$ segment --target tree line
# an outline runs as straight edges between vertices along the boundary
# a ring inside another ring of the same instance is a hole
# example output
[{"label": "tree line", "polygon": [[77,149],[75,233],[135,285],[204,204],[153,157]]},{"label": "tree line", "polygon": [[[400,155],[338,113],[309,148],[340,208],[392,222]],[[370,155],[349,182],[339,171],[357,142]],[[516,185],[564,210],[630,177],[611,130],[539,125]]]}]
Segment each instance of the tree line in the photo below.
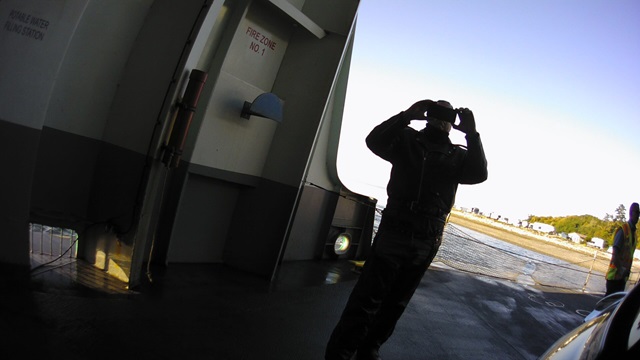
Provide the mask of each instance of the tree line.
[{"label": "tree line", "polygon": [[[595,237],[600,238],[605,240],[610,247],[613,243],[614,237],[617,228],[627,221],[627,212],[625,206],[620,204],[613,214],[606,214],[603,220],[591,215],[569,216],[562,217],[538,216],[530,215],[528,219],[529,223],[539,222],[554,226],[556,233],[561,233],[563,232],[568,234],[574,232],[585,236],[587,242]],[[640,248],[640,241],[638,245]]]}]

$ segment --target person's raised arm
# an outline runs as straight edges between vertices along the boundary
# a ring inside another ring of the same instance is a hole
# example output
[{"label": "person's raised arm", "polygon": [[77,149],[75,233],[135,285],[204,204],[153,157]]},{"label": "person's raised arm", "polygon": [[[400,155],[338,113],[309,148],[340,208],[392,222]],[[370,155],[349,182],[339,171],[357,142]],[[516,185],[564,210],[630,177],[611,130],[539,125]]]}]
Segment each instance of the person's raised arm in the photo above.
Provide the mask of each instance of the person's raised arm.
[{"label": "person's raised arm", "polygon": [[485,181],[488,177],[487,161],[484,152],[483,146],[479,134],[476,129],[476,125],[475,118],[472,111],[466,108],[457,109],[461,123],[452,126],[456,129],[464,133],[467,141],[467,151],[460,180],[460,183],[467,184],[476,184]]},{"label": "person's raised arm", "polygon": [[377,155],[387,160],[391,160],[395,145],[399,139],[403,131],[409,124],[411,120],[426,120],[426,112],[428,107],[435,102],[428,100],[421,100],[410,106],[407,110],[403,111],[380,124],[373,129],[366,138],[366,143],[369,149]]}]

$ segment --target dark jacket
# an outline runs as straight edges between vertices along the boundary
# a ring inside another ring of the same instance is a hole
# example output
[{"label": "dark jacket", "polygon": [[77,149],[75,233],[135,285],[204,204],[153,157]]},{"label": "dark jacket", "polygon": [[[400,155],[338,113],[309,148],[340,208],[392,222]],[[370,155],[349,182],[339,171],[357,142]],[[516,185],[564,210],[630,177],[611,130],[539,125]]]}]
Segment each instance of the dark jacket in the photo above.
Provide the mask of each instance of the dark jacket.
[{"label": "dark jacket", "polygon": [[474,184],[484,182],[488,177],[487,164],[479,134],[466,134],[467,148],[452,144],[447,133],[429,126],[419,132],[407,126],[411,119],[407,119],[400,113],[375,127],[367,137],[366,142],[370,150],[393,165],[387,188],[388,199],[387,208],[392,207],[398,208],[416,205],[417,209],[429,213],[437,211],[439,217],[448,215],[454,204],[458,184]]}]

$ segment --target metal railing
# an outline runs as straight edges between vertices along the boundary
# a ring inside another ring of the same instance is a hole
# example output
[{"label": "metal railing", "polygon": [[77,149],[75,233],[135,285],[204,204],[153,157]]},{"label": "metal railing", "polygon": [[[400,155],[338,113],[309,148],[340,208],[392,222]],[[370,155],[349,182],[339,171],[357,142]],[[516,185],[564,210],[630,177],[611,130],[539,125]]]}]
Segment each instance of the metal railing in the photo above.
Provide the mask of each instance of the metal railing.
[{"label": "metal railing", "polygon": [[30,254],[35,255],[39,255],[62,258],[60,257],[76,258],[77,254],[77,245],[78,235],[75,230],[30,223],[29,226],[29,238]]},{"label": "metal railing", "polygon": [[[529,284],[592,293],[604,293],[606,286],[604,270],[608,266],[609,260],[600,256],[603,252],[595,250],[593,256],[583,255],[581,260],[571,262],[529,250],[489,236],[465,229],[450,222],[445,227],[442,244],[434,260],[461,271]],[[629,283],[630,287],[640,282],[640,272],[631,272]],[[374,227],[374,236],[377,231],[381,214],[380,208],[377,212]]]},{"label": "metal railing", "polygon": [[[563,260],[533,251],[478,233],[470,231],[449,222],[445,228],[442,245],[434,261],[439,261],[453,268],[471,273],[478,274],[530,284],[591,293],[604,293],[606,286],[606,281],[603,269],[607,267],[609,261],[598,256],[597,250],[593,256],[583,255],[582,259],[574,261]],[[640,276],[639,272],[632,272],[629,281],[630,286],[638,283]]]}]

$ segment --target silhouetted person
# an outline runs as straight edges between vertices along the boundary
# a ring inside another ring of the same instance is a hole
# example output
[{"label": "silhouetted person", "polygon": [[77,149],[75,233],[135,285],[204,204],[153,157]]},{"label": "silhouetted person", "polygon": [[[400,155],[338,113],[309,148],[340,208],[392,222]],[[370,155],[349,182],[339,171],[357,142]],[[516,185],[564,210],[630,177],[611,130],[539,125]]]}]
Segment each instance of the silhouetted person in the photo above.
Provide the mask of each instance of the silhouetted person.
[{"label": "silhouetted person", "polygon": [[[379,348],[389,338],[408,303],[439,248],[446,220],[453,206],[458,184],[477,184],[487,179],[487,164],[473,114],[468,108],[454,110],[448,101],[422,100],[374,128],[365,140],[370,150],[393,165],[387,188],[388,199],[372,248],[359,279],[352,292],[341,317],[330,338],[325,355],[326,360],[349,359],[357,352],[357,359],[379,359]],[[452,127],[466,134],[467,148],[450,143],[449,134]],[[424,130],[417,131],[408,126],[411,120],[428,120]],[[461,119],[458,125],[439,119],[452,114],[455,121],[456,112]]]},{"label": "silhouetted person", "polygon": [[606,291],[605,296],[616,292],[624,291],[626,283],[630,275],[631,269],[633,262],[633,258],[637,243],[636,227],[640,214],[639,203],[632,203],[629,210],[629,217],[628,222],[622,224],[615,232],[612,255],[609,267],[606,276]]}]

